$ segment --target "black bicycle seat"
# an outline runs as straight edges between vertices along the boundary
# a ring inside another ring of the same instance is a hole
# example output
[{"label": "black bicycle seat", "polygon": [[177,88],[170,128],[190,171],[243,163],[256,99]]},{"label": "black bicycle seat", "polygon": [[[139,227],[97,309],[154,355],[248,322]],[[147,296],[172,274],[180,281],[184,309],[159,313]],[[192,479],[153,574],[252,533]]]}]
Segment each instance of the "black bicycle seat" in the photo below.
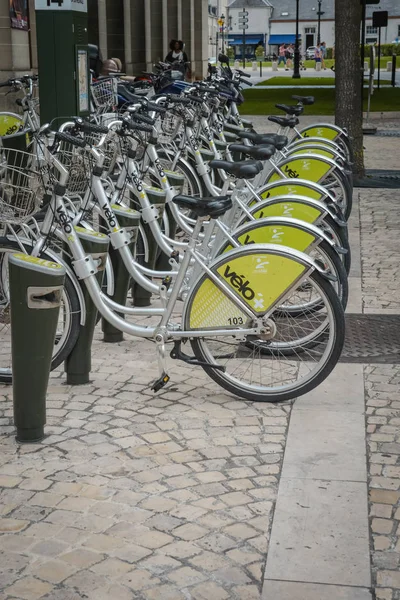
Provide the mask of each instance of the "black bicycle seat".
[{"label": "black bicycle seat", "polygon": [[216,218],[221,216],[227,212],[232,206],[232,201],[229,196],[213,197],[204,197],[200,198],[184,195],[178,195],[173,198],[174,203],[181,207],[190,209],[196,217],[204,217],[208,216],[212,218]]},{"label": "black bicycle seat", "polygon": [[304,111],[304,106],[302,105],[292,105],[280,104],[276,104],[275,107],[281,110],[287,114],[289,115],[300,116]]},{"label": "black bicycle seat", "polygon": [[315,102],[315,98],[312,96],[303,96],[293,95],[292,98],[297,101],[304,105],[313,105]]},{"label": "black bicycle seat", "polygon": [[239,179],[251,179],[255,177],[258,173],[262,171],[263,167],[262,162],[254,160],[233,162],[222,160],[212,160],[209,164],[210,167],[214,169],[220,169],[234,176]]},{"label": "black bicycle seat", "polygon": [[250,132],[242,132],[237,135],[243,139],[248,139],[257,145],[274,145],[276,149],[280,150],[284,148],[288,144],[288,140],[287,136],[280,135],[276,133],[272,133],[258,134]]},{"label": "black bicycle seat", "polygon": [[288,127],[293,128],[299,123],[299,119],[297,117],[293,116],[288,118],[288,117],[269,116],[268,119],[270,121],[276,123],[282,127]]},{"label": "black bicycle seat", "polygon": [[232,144],[228,147],[231,152],[239,152],[243,154],[246,154],[254,159],[264,161],[268,159],[275,154],[276,150],[275,146],[271,145],[262,145],[249,146],[242,144]]}]

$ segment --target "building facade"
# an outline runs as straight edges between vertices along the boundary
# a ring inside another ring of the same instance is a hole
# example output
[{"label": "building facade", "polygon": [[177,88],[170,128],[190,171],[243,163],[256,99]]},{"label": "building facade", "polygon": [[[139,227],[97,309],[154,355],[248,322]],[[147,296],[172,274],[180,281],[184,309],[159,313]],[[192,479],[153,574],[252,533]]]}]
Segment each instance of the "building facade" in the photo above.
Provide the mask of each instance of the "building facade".
[{"label": "building facade", "polygon": [[211,58],[216,58],[220,52],[224,52],[228,43],[228,37],[231,25],[231,20],[229,14],[228,6],[229,0],[209,0],[208,9],[209,16],[208,21],[209,47],[208,56]]},{"label": "building facade", "polygon": [[[34,0],[27,0],[26,5],[26,17],[23,24],[16,22],[13,12],[11,0],[0,0],[0,82],[4,81],[12,77],[25,74],[37,69],[36,25]],[[0,99],[0,105],[15,112],[14,98],[3,95]]]},{"label": "building facade", "polygon": [[104,57],[117,57],[122,61],[125,71],[129,74],[136,74],[146,70],[152,70],[154,63],[164,59],[169,50],[170,39],[181,39],[184,43],[186,52],[192,64],[192,71],[197,78],[206,73],[209,53],[209,0],[88,0],[89,18],[89,41],[99,46]]},{"label": "building facade", "polygon": [[[269,0],[232,0],[228,6],[229,12],[229,18],[231,25],[228,38],[229,45],[234,48],[235,58],[242,58],[243,50],[243,40],[245,43],[245,52],[246,58],[254,58],[255,50],[260,43],[267,49],[267,41],[269,37],[269,26],[273,10],[273,6]],[[248,12],[248,17],[247,29],[243,30],[239,21],[240,13],[244,10]]]},{"label": "building facade", "polygon": [[[300,0],[299,25],[299,32],[301,40],[300,47],[303,54],[308,47],[316,45],[318,38],[318,31],[320,28],[320,40],[326,42],[327,47],[333,47],[335,40],[335,0],[321,0],[320,4],[317,0]],[[270,22],[270,36],[268,43],[273,50],[282,43],[294,43],[296,28],[296,0],[271,0],[273,10]],[[400,0],[380,0],[379,5],[367,5],[366,38],[367,43],[375,43],[378,39],[377,31],[372,25],[372,13],[376,11],[389,11],[388,27],[382,29],[382,43],[391,43],[400,37]]]}]

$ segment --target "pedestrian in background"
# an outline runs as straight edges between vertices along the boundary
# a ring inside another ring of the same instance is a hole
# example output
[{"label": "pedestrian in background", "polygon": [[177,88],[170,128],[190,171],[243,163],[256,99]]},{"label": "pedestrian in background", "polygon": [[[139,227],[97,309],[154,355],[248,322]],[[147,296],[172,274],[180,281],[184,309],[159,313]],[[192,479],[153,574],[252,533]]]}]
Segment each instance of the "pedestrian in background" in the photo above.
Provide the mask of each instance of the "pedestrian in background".
[{"label": "pedestrian in background", "polygon": [[165,58],[165,62],[173,63],[176,62],[182,62],[187,63],[188,59],[187,55],[184,51],[184,45],[182,41],[178,40],[171,40],[170,45],[170,51]]},{"label": "pedestrian in background", "polygon": [[292,69],[293,61],[294,49],[293,45],[289,45],[286,49],[285,58],[286,56],[286,65],[288,71],[291,67]]},{"label": "pedestrian in background", "polygon": [[325,58],[327,53],[326,42],[322,42],[321,45],[321,55],[322,69],[326,70]]},{"label": "pedestrian in background", "polygon": [[281,62],[283,62],[285,67],[286,67],[286,46],[287,45],[283,44],[279,47],[278,68]]},{"label": "pedestrian in background", "polygon": [[314,57],[315,61],[315,69],[317,69],[317,64],[322,62],[322,53],[320,45],[320,43],[318,43],[315,49]]}]

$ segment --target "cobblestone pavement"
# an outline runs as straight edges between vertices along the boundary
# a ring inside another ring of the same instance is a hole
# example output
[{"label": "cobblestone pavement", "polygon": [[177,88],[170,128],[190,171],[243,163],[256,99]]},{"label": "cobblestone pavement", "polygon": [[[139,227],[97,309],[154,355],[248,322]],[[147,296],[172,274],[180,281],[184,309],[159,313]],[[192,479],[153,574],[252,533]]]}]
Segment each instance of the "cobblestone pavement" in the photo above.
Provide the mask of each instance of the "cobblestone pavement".
[{"label": "cobblestone pavement", "polygon": [[[400,392],[400,365],[366,365],[364,371],[367,424],[367,441],[369,469],[370,529],[372,537],[372,569],[377,600],[400,600]],[[365,312],[389,314],[400,314],[399,263],[399,236],[400,232],[399,209],[400,195],[398,190],[363,190],[360,203],[361,238],[362,246],[362,272],[363,308]],[[397,140],[397,155],[400,149],[400,140]]]},{"label": "cobblestone pavement", "polygon": [[[291,406],[243,402],[221,391],[200,369],[172,363],[172,386],[155,396],[147,386],[157,373],[154,346],[148,341],[103,345],[98,331],[93,351],[93,381],[89,386],[67,387],[60,372],[52,374],[48,397],[47,438],[39,445],[17,446],[12,433],[12,389],[0,385],[0,600],[73,600],[81,598],[131,600],[259,600],[271,526],[281,470]],[[364,365],[367,414],[372,569],[377,600],[400,600],[400,365]],[[399,313],[398,275],[399,201],[398,191],[362,190],[360,196],[362,267],[362,312]],[[375,159],[391,144],[384,163],[387,168],[396,168],[400,139],[366,138],[368,167],[378,167]]]},{"label": "cobblestone pavement", "polygon": [[48,396],[48,436],[42,444],[17,447],[12,436],[11,415],[11,389],[1,388],[3,411],[0,450],[1,553],[0,564],[2,598],[42,598],[60,600],[72,598],[165,599],[259,599],[271,517],[276,497],[290,407],[242,402],[223,392],[198,369],[173,365],[173,387],[156,396],[147,388],[156,371],[153,346],[146,341],[133,349],[131,340],[117,346],[101,345],[99,335],[94,347],[93,384],[72,389],[53,375]]},{"label": "cobblestone pavement", "polygon": [[370,524],[373,542],[372,555],[372,568],[376,583],[376,600],[400,600],[400,427],[400,397],[399,393],[400,377],[400,365],[370,365],[365,367],[366,404],[367,408],[367,432],[369,467]]}]

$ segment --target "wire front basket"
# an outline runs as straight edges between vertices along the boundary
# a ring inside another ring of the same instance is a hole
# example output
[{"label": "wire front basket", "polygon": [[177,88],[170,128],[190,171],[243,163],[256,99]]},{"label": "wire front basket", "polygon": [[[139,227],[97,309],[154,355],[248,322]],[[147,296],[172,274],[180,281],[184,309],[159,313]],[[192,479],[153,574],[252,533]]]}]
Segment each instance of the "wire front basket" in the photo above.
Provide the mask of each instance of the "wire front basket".
[{"label": "wire front basket", "polygon": [[25,222],[37,211],[41,203],[45,190],[37,159],[35,155],[26,152],[10,149],[1,149],[0,154],[0,222],[17,225]]},{"label": "wire front basket", "polygon": [[97,113],[100,114],[112,111],[118,105],[118,82],[116,78],[103,78],[91,84],[91,92],[93,103]]},{"label": "wire front basket", "polygon": [[159,143],[164,145],[173,142],[177,135],[182,125],[183,121],[182,116],[171,111],[169,111],[162,117],[160,130],[158,139]]}]

